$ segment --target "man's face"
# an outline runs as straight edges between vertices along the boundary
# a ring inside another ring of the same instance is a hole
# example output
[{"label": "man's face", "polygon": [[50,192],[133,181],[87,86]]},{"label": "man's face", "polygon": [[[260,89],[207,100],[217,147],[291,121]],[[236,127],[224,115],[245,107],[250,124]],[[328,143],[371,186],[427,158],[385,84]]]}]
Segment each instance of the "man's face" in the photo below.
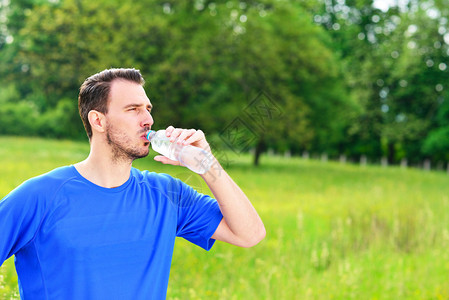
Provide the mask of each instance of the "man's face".
[{"label": "man's face", "polygon": [[147,131],[150,129],[154,122],[151,113],[152,106],[149,99],[141,85],[130,81],[122,80],[114,80],[111,85],[108,107],[108,112],[105,116],[107,121],[106,130],[107,143],[111,146],[114,155],[114,159],[121,160],[132,160],[147,156],[149,152],[149,143],[145,136]]}]

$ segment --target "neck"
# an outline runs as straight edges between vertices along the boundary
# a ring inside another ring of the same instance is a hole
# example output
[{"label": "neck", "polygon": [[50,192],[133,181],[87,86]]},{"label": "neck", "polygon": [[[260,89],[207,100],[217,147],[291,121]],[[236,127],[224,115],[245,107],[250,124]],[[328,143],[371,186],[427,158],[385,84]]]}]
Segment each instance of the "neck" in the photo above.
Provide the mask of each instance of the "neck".
[{"label": "neck", "polygon": [[93,183],[102,187],[109,188],[117,187],[125,183],[129,178],[133,160],[124,158],[117,158],[115,154],[109,147],[105,147],[106,143],[94,143],[92,140],[90,153],[87,159],[76,164],[75,167],[82,176]]}]

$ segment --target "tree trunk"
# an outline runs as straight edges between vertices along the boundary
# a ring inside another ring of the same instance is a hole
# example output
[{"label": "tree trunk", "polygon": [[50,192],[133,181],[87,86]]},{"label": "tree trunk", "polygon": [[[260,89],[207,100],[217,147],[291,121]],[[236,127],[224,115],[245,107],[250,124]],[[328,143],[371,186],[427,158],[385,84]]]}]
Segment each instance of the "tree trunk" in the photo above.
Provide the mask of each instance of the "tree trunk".
[{"label": "tree trunk", "polygon": [[388,155],[387,160],[388,158],[388,164],[390,165],[394,164],[395,156],[395,147],[394,143],[390,143],[389,141],[388,146]]},{"label": "tree trunk", "polygon": [[260,157],[264,150],[265,146],[264,140],[262,139],[260,139],[257,144],[256,147],[254,157],[254,165],[257,166],[259,165],[260,161]]}]

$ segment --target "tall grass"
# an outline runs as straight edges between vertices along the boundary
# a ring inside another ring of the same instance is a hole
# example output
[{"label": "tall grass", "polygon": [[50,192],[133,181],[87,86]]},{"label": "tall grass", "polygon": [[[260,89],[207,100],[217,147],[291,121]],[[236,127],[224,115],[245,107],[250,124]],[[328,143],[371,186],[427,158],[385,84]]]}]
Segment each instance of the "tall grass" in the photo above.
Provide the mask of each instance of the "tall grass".
[{"label": "tall grass", "polygon": [[[260,167],[251,167],[249,155],[233,156],[228,171],[251,199],[264,221],[267,231],[267,238],[254,248],[244,249],[218,242],[209,253],[181,239],[176,242],[167,299],[449,299],[449,184],[449,175],[441,173],[391,167],[387,168],[373,166],[343,165],[332,162],[322,163],[318,161],[264,156]],[[60,141],[14,138],[0,138],[2,146],[0,150],[0,195],[4,195],[26,178],[48,171],[57,166],[74,163],[84,158],[88,152],[88,144]],[[160,165],[147,158],[135,162],[137,168],[166,172],[178,177],[205,193],[209,193],[207,186],[196,176],[180,168]],[[10,259],[0,269],[0,298],[9,299],[16,289],[16,277]]]}]

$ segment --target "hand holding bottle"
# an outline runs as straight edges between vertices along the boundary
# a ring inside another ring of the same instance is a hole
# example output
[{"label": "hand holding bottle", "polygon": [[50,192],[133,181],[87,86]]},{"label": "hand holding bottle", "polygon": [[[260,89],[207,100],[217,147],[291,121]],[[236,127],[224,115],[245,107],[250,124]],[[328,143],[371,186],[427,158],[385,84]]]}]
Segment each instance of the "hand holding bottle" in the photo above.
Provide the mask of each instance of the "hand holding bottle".
[{"label": "hand holding bottle", "polygon": [[210,151],[210,147],[206,140],[203,131],[191,129],[190,130],[175,128],[173,126],[169,126],[166,130],[150,131],[147,134],[147,138],[150,142],[153,150],[164,155],[165,156],[156,156],[154,159],[165,164],[179,165],[183,165],[187,167],[191,170],[199,174],[203,174],[207,172],[213,163],[214,159]]}]

